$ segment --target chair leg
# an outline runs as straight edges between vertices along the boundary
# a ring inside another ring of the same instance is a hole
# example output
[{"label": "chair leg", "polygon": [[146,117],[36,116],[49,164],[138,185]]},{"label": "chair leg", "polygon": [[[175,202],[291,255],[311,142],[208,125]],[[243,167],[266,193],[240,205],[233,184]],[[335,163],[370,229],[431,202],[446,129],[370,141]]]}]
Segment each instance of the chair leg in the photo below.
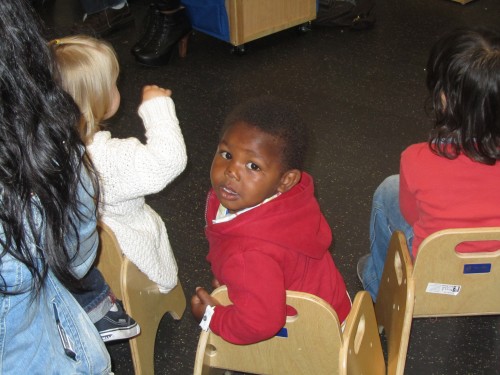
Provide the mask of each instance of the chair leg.
[{"label": "chair leg", "polygon": [[173,290],[166,294],[160,293],[156,285],[154,284],[131,263],[127,262],[127,270],[124,274],[127,281],[127,285],[122,285],[123,297],[124,306],[128,314],[137,321],[141,328],[141,334],[130,340],[130,345],[133,363],[136,375],[150,375],[154,374],[154,353],[156,336],[160,322],[164,315],[168,312],[172,315],[174,319],[180,319],[184,312],[186,305],[186,299],[180,281]]},{"label": "chair leg", "polygon": [[[151,327],[147,328],[141,328],[141,334],[138,336],[130,340],[130,345],[133,364],[136,375],[145,375],[154,374],[154,351],[156,334],[156,330]],[[150,339],[152,335],[154,338]]]},{"label": "chair leg", "polygon": [[132,291],[128,290],[128,294],[124,296],[124,304],[127,311],[138,323],[141,328],[141,333],[136,337],[129,340],[132,358],[136,375],[147,375],[154,374],[154,350],[157,330],[161,319],[166,311],[159,303],[157,296],[155,292],[139,291]]},{"label": "chair leg", "polygon": [[180,280],[177,285],[165,296],[169,298],[164,298],[166,303],[165,307],[172,317],[173,319],[177,320],[181,319],[186,308],[186,299]]}]

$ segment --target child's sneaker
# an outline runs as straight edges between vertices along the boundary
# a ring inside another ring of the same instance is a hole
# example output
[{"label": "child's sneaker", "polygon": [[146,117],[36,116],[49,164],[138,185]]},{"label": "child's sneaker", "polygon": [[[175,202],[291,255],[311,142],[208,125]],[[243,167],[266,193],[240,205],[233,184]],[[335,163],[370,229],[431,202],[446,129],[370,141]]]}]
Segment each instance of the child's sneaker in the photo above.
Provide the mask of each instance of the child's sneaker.
[{"label": "child's sneaker", "polygon": [[140,332],[140,328],[136,321],[126,314],[122,306],[120,301],[116,300],[116,301],[106,315],[95,324],[95,325],[99,332],[103,341],[108,342],[119,340],[128,339],[137,336]]},{"label": "child's sneaker", "polygon": [[367,263],[371,254],[369,253],[364,255],[358,260],[357,267],[357,275],[360,281],[363,285],[364,287],[363,278],[363,273]]}]

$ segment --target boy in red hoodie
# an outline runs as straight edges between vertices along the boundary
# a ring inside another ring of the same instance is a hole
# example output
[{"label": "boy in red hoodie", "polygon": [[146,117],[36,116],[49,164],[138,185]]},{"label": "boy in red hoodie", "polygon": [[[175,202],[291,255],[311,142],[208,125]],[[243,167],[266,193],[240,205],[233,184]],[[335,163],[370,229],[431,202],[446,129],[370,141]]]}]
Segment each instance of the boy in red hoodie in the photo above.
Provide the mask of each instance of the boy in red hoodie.
[{"label": "boy in red hoodie", "polygon": [[249,344],[265,340],[275,335],[285,324],[286,316],[291,314],[286,305],[286,290],[302,291],[319,296],[330,304],[337,313],[340,322],[344,321],[350,310],[351,305],[345,284],[329,252],[332,234],[315,198],[312,176],[302,171],[307,145],[307,133],[305,125],[296,111],[289,105],[273,97],[260,97],[238,106],[226,119],[211,169],[211,188],[207,199],[205,232],[210,246],[207,258],[214,274],[214,286],[226,284],[232,305],[223,307],[202,288],[198,288],[191,301],[192,314],[204,329],[210,329],[227,341],[237,344]]}]

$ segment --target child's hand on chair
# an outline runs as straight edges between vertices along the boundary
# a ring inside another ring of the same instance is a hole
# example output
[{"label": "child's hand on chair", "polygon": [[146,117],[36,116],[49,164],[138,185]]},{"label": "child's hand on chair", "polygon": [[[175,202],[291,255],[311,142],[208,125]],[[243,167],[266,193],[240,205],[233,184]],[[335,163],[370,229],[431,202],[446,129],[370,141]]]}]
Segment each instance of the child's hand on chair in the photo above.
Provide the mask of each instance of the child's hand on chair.
[{"label": "child's hand on chair", "polygon": [[217,278],[215,277],[213,277],[211,285],[213,289],[215,289],[221,286],[221,285]]},{"label": "child's hand on chair", "polygon": [[207,306],[216,306],[221,304],[208,293],[205,289],[201,287],[196,287],[196,294],[192,296],[191,301],[191,310],[194,317],[197,322],[200,322],[204,315]]}]

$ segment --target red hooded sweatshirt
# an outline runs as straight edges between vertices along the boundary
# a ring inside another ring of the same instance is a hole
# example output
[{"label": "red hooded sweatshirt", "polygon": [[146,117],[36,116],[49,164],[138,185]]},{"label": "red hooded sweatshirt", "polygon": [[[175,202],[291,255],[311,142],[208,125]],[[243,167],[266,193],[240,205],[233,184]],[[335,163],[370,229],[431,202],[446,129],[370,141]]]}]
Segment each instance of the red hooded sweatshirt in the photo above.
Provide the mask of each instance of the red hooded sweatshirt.
[{"label": "red hooded sweatshirt", "polygon": [[351,304],[346,292],[346,286],[328,250],[332,240],[332,234],[329,226],[321,212],[317,201],[314,196],[313,180],[309,174],[302,173],[301,182],[289,191],[266,203],[241,214],[230,221],[213,224],[220,203],[212,189],[208,194],[206,215],[207,225],[205,231],[210,247],[207,259],[211,264],[214,275],[222,285],[227,285],[229,297],[233,304],[229,306],[216,306],[210,325],[210,329],[227,341],[237,344],[249,344],[265,340],[275,335],[285,324],[287,314],[292,315],[286,305],[286,290],[292,290],[306,292],[320,297],[332,305],[338,316],[340,323],[344,321],[350,310]]}]

